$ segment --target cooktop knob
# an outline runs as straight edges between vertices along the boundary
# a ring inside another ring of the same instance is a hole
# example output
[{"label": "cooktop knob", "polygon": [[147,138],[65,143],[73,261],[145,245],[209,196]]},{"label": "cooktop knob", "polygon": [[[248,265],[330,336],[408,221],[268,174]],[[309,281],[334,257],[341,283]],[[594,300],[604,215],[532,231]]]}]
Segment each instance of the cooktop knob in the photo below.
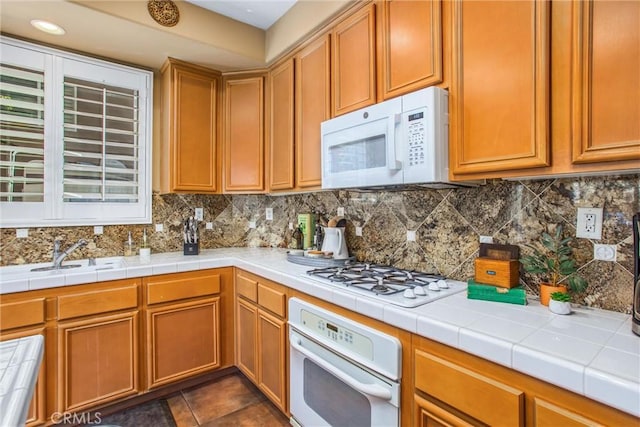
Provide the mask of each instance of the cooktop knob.
[{"label": "cooktop knob", "polygon": [[437,286],[442,289],[448,289],[449,287],[448,283],[445,280],[441,279],[437,281]]},{"label": "cooktop knob", "polygon": [[432,291],[440,291],[440,287],[439,287],[437,282],[432,282],[428,284],[428,289]]},{"label": "cooktop knob", "polygon": [[416,286],[414,289],[414,291],[415,295],[419,296],[423,296],[427,295],[427,294],[425,290],[422,286]]},{"label": "cooktop knob", "polygon": [[415,299],[416,297],[415,293],[414,293],[413,289],[406,289],[403,294],[404,297],[410,299]]}]

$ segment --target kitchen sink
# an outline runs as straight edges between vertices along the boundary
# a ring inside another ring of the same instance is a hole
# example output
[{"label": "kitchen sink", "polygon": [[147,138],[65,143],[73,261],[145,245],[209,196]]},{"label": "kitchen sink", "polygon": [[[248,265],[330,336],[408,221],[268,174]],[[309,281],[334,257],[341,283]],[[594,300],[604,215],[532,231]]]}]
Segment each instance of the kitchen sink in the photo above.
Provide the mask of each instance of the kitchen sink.
[{"label": "kitchen sink", "polygon": [[51,262],[47,263],[28,264],[16,266],[9,266],[0,268],[0,279],[5,280],[28,279],[34,277],[40,277],[55,274],[64,274],[87,273],[96,271],[118,269],[126,267],[126,263],[123,257],[105,257],[105,258],[95,258],[95,264],[91,263],[89,259],[69,261],[63,264],[58,268],[54,268]]}]

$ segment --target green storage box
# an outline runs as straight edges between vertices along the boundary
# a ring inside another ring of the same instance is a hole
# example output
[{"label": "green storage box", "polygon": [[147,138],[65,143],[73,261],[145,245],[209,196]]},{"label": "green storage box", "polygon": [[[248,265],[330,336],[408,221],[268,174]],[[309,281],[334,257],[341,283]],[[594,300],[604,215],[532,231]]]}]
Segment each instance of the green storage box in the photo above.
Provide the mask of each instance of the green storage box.
[{"label": "green storage box", "polygon": [[479,283],[472,279],[468,279],[467,295],[468,299],[484,300],[491,301],[522,305],[526,305],[527,304],[525,288],[521,286],[510,289]]}]

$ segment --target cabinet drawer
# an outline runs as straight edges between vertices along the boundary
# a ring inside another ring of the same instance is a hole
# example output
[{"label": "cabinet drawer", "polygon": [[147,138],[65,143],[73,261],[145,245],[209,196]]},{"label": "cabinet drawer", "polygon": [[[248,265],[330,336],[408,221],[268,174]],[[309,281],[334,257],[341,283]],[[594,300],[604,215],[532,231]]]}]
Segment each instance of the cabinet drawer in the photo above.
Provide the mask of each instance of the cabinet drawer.
[{"label": "cabinet drawer", "polygon": [[147,295],[147,304],[150,305],[190,298],[206,296],[220,293],[220,274],[185,273],[180,273],[174,275],[162,276],[158,278],[149,279],[146,289]]},{"label": "cabinet drawer", "polygon": [[136,309],[138,304],[137,283],[126,285],[115,288],[90,291],[57,297],[58,320],[61,320],[127,309]]},{"label": "cabinet drawer", "polygon": [[236,279],[236,290],[238,295],[246,298],[254,302],[258,302],[257,292],[258,282],[241,274],[237,274]]},{"label": "cabinet drawer", "polygon": [[524,422],[524,393],[511,387],[450,362],[417,349],[415,355],[415,387],[425,393],[484,423],[495,426],[522,426]]},{"label": "cabinet drawer", "polygon": [[262,307],[282,317],[286,317],[286,295],[284,291],[268,287],[261,283],[258,286],[258,304]]},{"label": "cabinet drawer", "polygon": [[38,298],[19,302],[0,304],[0,330],[6,330],[45,323],[45,315],[44,298]]}]

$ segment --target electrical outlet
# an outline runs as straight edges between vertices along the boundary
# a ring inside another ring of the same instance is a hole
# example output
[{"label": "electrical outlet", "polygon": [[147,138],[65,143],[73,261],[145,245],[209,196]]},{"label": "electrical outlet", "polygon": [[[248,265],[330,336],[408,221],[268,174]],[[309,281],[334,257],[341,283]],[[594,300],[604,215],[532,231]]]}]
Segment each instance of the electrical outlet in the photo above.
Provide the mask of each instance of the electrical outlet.
[{"label": "electrical outlet", "polygon": [[602,238],[603,208],[578,208],[577,214],[576,237],[594,239],[598,240]]},{"label": "electrical outlet", "polygon": [[617,258],[617,245],[598,244],[594,244],[594,259],[597,260],[608,261],[615,262]]},{"label": "electrical outlet", "polygon": [[255,229],[256,227],[256,221],[249,221],[249,228],[251,229]]},{"label": "electrical outlet", "polygon": [[22,229],[16,229],[16,238],[27,238],[29,233],[28,234],[28,229],[24,228]]},{"label": "electrical outlet", "polygon": [[491,236],[481,236],[483,235],[479,236],[479,243],[485,243],[489,244],[493,243],[493,237]]},{"label": "electrical outlet", "polygon": [[94,235],[102,235],[104,231],[103,226],[94,226]]},{"label": "electrical outlet", "polygon": [[162,223],[156,223],[155,226],[155,231],[158,232],[162,232],[164,231],[164,227]]},{"label": "electrical outlet", "polygon": [[345,214],[345,212],[344,207],[338,207],[337,210],[337,216],[344,216]]},{"label": "electrical outlet", "polygon": [[407,230],[407,241],[416,241],[416,231],[414,230]]},{"label": "electrical outlet", "polygon": [[203,221],[203,208],[195,208],[195,219],[199,221]]},{"label": "electrical outlet", "polygon": [[213,230],[213,223],[211,222],[207,222],[205,226],[206,229],[209,230]]},{"label": "electrical outlet", "polygon": [[265,211],[265,216],[266,220],[271,221],[273,220],[273,208],[266,208]]},{"label": "electrical outlet", "polygon": [[355,229],[355,235],[359,237],[361,237],[363,234],[363,228],[359,226],[356,226]]}]

